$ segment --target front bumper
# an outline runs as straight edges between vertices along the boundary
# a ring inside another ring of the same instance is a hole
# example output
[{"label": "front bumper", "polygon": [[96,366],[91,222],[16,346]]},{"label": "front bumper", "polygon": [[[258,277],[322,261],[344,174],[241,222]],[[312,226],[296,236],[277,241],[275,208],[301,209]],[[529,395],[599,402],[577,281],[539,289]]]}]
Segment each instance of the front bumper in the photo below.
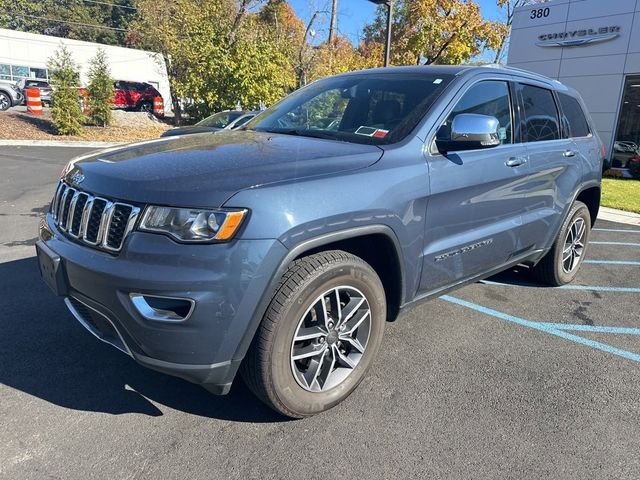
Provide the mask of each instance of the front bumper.
[{"label": "front bumper", "polygon": [[[253,336],[258,305],[288,250],[277,240],[237,240],[229,243],[209,245],[189,245],[179,244],[162,235],[133,231],[127,238],[121,252],[116,256],[75,243],[58,231],[49,214],[41,226],[39,248],[45,248],[60,257],[62,287],[60,291],[73,315],[95,336],[127,353],[144,366],[201,384],[215,393],[227,393],[244,354],[248,336]],[[192,299],[196,304],[186,320],[179,322],[167,322],[146,319],[136,308],[130,297],[130,293]]]}]

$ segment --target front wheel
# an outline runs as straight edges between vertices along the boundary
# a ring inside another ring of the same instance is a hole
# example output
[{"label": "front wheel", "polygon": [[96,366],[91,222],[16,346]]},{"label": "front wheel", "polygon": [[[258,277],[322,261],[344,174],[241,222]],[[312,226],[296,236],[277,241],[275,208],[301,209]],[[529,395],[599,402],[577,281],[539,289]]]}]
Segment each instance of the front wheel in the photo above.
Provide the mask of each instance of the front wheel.
[{"label": "front wheel", "polygon": [[386,315],[386,303],[384,289],[376,272],[362,259],[342,251],[335,250],[316,254],[296,260],[287,271],[266,313],[242,366],[241,373],[248,386],[260,399],[279,413],[294,418],[306,417],[328,410],[348,397],[362,380],[376,355],[382,339]]},{"label": "front wheel", "polygon": [[540,281],[552,286],[560,286],[571,282],[576,276],[585,256],[591,229],[591,220],[590,213],[586,205],[577,200],[572,207],[567,218],[563,224],[552,248],[534,268],[534,273]]},{"label": "front wheel", "polygon": [[5,93],[4,92],[0,92],[0,111],[5,111],[11,107],[11,100],[9,96]]}]

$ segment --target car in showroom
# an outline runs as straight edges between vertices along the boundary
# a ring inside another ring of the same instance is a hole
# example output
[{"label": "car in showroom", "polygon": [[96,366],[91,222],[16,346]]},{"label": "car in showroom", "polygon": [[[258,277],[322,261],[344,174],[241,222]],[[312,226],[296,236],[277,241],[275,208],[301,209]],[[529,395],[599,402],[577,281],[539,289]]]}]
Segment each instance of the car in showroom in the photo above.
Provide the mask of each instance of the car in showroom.
[{"label": "car in showroom", "polygon": [[16,83],[10,81],[0,80],[0,111],[5,111],[14,106],[19,105],[23,102],[23,97],[22,93]]},{"label": "car in showroom", "polygon": [[240,111],[231,110],[219,112],[204,119],[190,126],[177,127],[168,130],[162,133],[160,137],[164,137],[197,133],[215,132],[222,130],[234,130],[240,128],[261,112],[257,111]]},{"label": "car in showroom", "polygon": [[163,98],[159,91],[151,84],[144,82],[117,80],[114,84],[114,95],[113,104],[115,108],[136,111],[147,112],[151,113],[153,110],[153,102],[156,97]]},{"label": "car in showroom", "polygon": [[531,270],[543,285],[559,286],[574,280],[586,254],[591,228],[599,210],[604,149],[580,96],[574,90],[546,77],[506,67],[423,66],[386,68],[347,73],[319,80],[289,95],[237,131],[177,136],[94,152],[70,161],[63,171],[48,212],[41,224],[36,248],[43,279],[89,332],[150,368],[194,382],[217,394],[227,394],[238,372],[257,397],[285,416],[299,418],[321,413],[345,400],[365,377],[380,349],[386,321],[394,321],[405,308],[518,265]]}]

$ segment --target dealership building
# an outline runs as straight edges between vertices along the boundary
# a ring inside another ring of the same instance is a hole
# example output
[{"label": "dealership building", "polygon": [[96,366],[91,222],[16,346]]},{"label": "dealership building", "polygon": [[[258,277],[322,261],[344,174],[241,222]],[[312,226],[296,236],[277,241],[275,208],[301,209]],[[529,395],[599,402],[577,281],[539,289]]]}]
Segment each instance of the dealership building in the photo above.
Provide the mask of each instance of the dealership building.
[{"label": "dealership building", "polygon": [[63,44],[68,48],[80,69],[81,84],[86,85],[90,59],[96,54],[98,48],[104,48],[108,59],[112,78],[116,80],[124,80],[150,83],[160,92],[165,101],[165,110],[170,108],[170,92],[166,68],[162,57],[152,52],[36,34],[4,29],[0,29],[0,80],[18,81],[23,78],[49,80],[48,59],[52,57],[59,46]]},{"label": "dealership building", "polygon": [[563,82],[579,91],[586,103],[600,136],[606,144],[609,159],[617,167],[626,167],[630,158],[640,154],[638,147],[640,143],[640,0],[555,0],[548,2],[519,8],[515,10],[509,49],[508,65],[540,73]]}]

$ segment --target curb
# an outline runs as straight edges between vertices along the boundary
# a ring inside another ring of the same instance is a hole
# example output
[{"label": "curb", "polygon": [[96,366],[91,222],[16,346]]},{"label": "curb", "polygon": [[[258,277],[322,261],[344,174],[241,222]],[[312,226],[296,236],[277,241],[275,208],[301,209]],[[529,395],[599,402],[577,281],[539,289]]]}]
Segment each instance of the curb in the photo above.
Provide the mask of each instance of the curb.
[{"label": "curb", "polygon": [[640,214],[629,212],[619,210],[607,207],[601,207],[597,218],[602,220],[611,221],[624,224],[636,226],[640,226]]},{"label": "curb", "polygon": [[67,141],[45,140],[0,140],[0,146],[14,146],[37,147],[62,147],[71,148],[75,147],[80,148],[105,148],[126,144],[123,142],[110,142],[88,141]]}]

